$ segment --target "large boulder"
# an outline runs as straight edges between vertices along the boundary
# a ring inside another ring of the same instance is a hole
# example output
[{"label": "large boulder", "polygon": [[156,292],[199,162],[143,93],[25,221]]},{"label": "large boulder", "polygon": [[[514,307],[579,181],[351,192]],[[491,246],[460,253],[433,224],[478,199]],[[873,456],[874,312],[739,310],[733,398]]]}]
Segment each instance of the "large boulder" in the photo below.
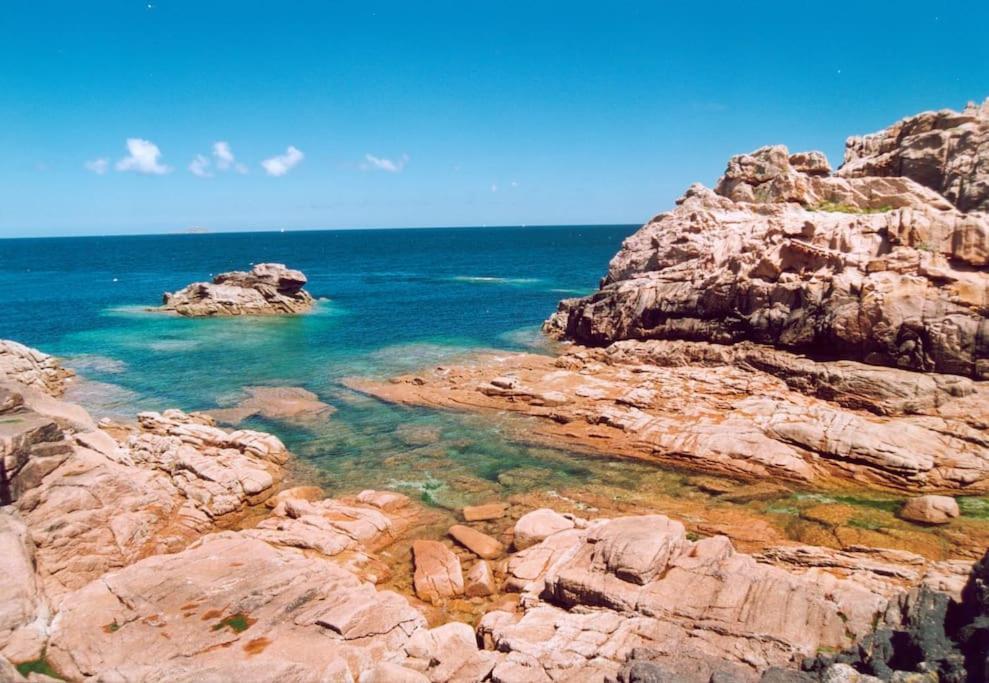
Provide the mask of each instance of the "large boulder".
[{"label": "large boulder", "polygon": [[193,317],[214,316],[295,314],[307,311],[314,305],[314,298],[303,288],[307,281],[306,276],[299,271],[289,269],[281,264],[264,263],[255,265],[249,272],[235,271],[219,274],[210,282],[195,282],[174,293],[166,292],[163,296],[163,304],[159,310],[175,312],[181,315]]},{"label": "large boulder", "polygon": [[[938,192],[947,189],[925,177],[894,173],[895,163],[871,175],[869,164],[848,165],[840,176],[828,176],[825,163],[812,154],[790,155],[784,146],[768,147],[732,159],[714,191],[698,185],[690,187],[671,212],[660,214],[628,239],[612,261],[600,291],[588,297],[564,301],[545,327],[552,334],[588,345],[603,346],[624,339],[676,339],[730,343],[748,340],[803,352],[818,358],[842,358],[909,369],[989,378],[989,222],[986,213],[985,165],[951,156],[974,145],[983,155],[986,145],[972,142],[968,147],[947,144],[936,156],[951,167],[949,186],[965,189],[956,206]],[[938,135],[966,139],[985,129],[986,107],[943,118]],[[893,136],[907,145],[914,138]]]},{"label": "large boulder", "polygon": [[954,498],[948,496],[932,495],[926,495],[909,499],[900,510],[900,516],[905,519],[925,524],[945,524],[960,515],[960,510],[958,504]]}]

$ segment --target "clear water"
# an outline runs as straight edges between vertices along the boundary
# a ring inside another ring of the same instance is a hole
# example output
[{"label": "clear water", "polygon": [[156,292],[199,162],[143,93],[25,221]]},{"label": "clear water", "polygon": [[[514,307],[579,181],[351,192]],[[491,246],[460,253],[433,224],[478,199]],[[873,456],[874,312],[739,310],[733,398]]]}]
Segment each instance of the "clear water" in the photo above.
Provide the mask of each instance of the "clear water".
[{"label": "clear water", "polygon": [[[389,406],[345,389],[340,380],[349,376],[386,376],[483,348],[540,349],[546,346],[537,329],[561,298],[592,292],[612,255],[636,226],[436,229],[72,238],[0,241],[0,338],[11,338],[63,357],[86,381],[71,395],[97,414],[131,419],[137,410],[173,407],[196,411],[237,402],[245,385],[302,386],[315,392],[338,410],[327,422],[304,430],[287,424],[253,422],[280,435],[295,453],[314,465],[330,490],[386,484],[420,491],[428,500],[449,505],[492,493],[480,484],[495,481],[503,470],[542,467],[543,481],[536,477],[519,486],[547,484],[545,479],[586,477],[586,470],[561,454],[536,453],[502,438],[498,424],[462,417]],[[283,262],[308,274],[310,291],[321,300],[314,313],[293,317],[190,319],[145,311],[160,302],[162,293],[226,270],[243,269],[262,261]],[[408,444],[408,424],[428,425],[434,439],[431,452]],[[448,485],[456,476],[478,479],[477,491]]]},{"label": "clear water", "polygon": [[[141,409],[203,410],[236,403],[246,385],[302,386],[338,409],[330,418],[307,427],[253,419],[249,424],[278,434],[306,466],[299,475],[318,480],[333,495],[375,486],[402,490],[444,510],[510,496],[528,496],[527,503],[605,511],[666,510],[700,529],[742,532],[762,522],[781,536],[828,545],[872,544],[913,549],[931,556],[948,556],[989,539],[989,514],[985,498],[963,500],[968,518],[949,529],[923,529],[896,519],[897,498],[861,493],[839,499],[796,491],[732,501],[706,493],[689,474],[636,462],[588,456],[527,444],[519,439],[518,418],[455,414],[388,405],[346,389],[340,380],[353,376],[380,377],[443,362],[478,349],[547,350],[538,328],[560,299],[592,292],[621,242],[636,226],[565,227],[351,231],[0,240],[0,338],[14,339],[62,357],[85,379],[71,395],[96,414],[130,419]],[[226,270],[243,269],[262,261],[283,262],[308,274],[310,292],[322,300],[313,314],[278,318],[190,319],[148,312],[166,292]],[[848,507],[821,515],[820,504]]]}]

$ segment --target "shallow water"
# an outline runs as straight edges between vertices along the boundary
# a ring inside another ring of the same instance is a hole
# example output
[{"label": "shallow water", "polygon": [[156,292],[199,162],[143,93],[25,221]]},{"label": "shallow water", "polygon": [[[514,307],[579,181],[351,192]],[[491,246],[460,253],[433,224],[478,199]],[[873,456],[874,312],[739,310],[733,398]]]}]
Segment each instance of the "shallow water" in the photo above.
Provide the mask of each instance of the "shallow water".
[{"label": "shallow water", "polygon": [[[989,506],[982,497],[962,502],[970,519],[951,530],[925,529],[895,519],[899,499],[866,494],[819,500],[814,493],[786,491],[729,498],[711,493],[691,475],[645,464],[571,453],[524,443],[524,423],[517,418],[464,415],[387,405],[347,389],[340,380],[353,376],[381,377],[446,362],[481,348],[549,351],[537,328],[561,298],[591,292],[632,226],[352,231],[16,240],[0,240],[0,334],[60,356],[85,379],[69,395],[97,414],[130,419],[141,409],[203,410],[237,403],[246,385],[302,386],[338,409],[329,419],[305,426],[253,419],[247,424],[277,433],[330,494],[370,487],[396,488],[444,509],[510,496],[586,511],[668,510],[703,528],[705,520],[738,528],[757,518],[779,536],[837,546],[862,542],[917,549],[933,556],[947,555],[966,538],[989,537]],[[321,300],[313,314],[281,318],[189,319],[145,311],[159,302],[162,293],[225,270],[242,269],[261,261],[283,262],[308,274],[310,291]]]}]

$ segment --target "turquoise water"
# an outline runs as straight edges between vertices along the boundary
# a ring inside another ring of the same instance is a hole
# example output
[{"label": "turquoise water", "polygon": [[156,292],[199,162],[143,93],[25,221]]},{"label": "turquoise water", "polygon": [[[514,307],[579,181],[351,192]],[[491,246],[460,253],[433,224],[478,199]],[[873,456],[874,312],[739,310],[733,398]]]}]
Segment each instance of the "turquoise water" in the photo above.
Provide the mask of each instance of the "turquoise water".
[{"label": "turquoise water", "polygon": [[[0,290],[5,314],[0,320],[0,337],[11,338],[63,357],[86,380],[71,395],[99,415],[130,418],[140,409],[205,410],[237,402],[245,385],[300,386],[315,392],[338,410],[329,419],[305,428],[277,422],[249,421],[282,437],[331,490],[377,485],[405,488],[434,503],[450,507],[495,493],[568,481],[587,481],[591,472],[567,454],[524,446],[506,439],[496,421],[386,405],[346,389],[340,380],[353,376],[383,377],[445,361],[481,348],[542,350],[547,346],[537,329],[561,298],[592,292],[621,242],[635,226],[438,229],[74,238],[0,241]],[[284,318],[189,319],[147,312],[144,307],[158,305],[163,291],[259,261],[280,261],[305,272],[319,304],[312,314]],[[412,437],[409,425],[422,426]]]},{"label": "turquoise water", "polygon": [[[589,456],[525,443],[525,418],[451,413],[389,405],[345,388],[342,379],[357,376],[379,378],[450,361],[478,349],[549,350],[537,328],[562,298],[593,292],[609,261],[634,226],[346,231],[18,240],[0,240],[0,334],[62,357],[83,378],[69,394],[96,415],[130,419],[142,409],[208,410],[238,403],[246,386],[302,386],[337,409],[331,416],[304,425],[253,419],[245,424],[278,434],[298,457],[297,479],[318,482],[332,495],[371,487],[401,490],[443,510],[517,495],[525,498],[522,504],[611,513],[637,510],[664,511],[703,531],[746,532],[763,521],[793,540],[839,546],[860,543],[917,550],[933,557],[950,556],[989,537],[989,505],[983,497],[962,500],[965,518],[946,528],[918,528],[894,517],[901,497],[865,493],[841,497],[782,490],[770,498],[740,483],[732,496],[713,494],[691,474],[636,461]],[[148,312],[166,291],[262,260],[282,262],[306,272],[319,303],[313,313],[296,317],[193,319]]]}]

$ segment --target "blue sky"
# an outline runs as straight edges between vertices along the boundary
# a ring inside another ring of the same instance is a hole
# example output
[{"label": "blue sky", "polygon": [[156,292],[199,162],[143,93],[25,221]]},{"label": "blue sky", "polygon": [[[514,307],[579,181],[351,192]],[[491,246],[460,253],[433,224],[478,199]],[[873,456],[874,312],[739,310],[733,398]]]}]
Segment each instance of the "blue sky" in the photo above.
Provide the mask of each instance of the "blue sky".
[{"label": "blue sky", "polygon": [[771,143],[824,150],[837,166],[845,136],[878,129],[907,114],[989,97],[989,66],[985,45],[989,2],[808,3],[526,2],[288,2],[177,0],[69,2],[6,0],[0,10],[0,232],[1,236],[175,232],[197,225],[214,230],[447,225],[638,223],[664,209],[694,180],[713,184],[729,155]]}]

